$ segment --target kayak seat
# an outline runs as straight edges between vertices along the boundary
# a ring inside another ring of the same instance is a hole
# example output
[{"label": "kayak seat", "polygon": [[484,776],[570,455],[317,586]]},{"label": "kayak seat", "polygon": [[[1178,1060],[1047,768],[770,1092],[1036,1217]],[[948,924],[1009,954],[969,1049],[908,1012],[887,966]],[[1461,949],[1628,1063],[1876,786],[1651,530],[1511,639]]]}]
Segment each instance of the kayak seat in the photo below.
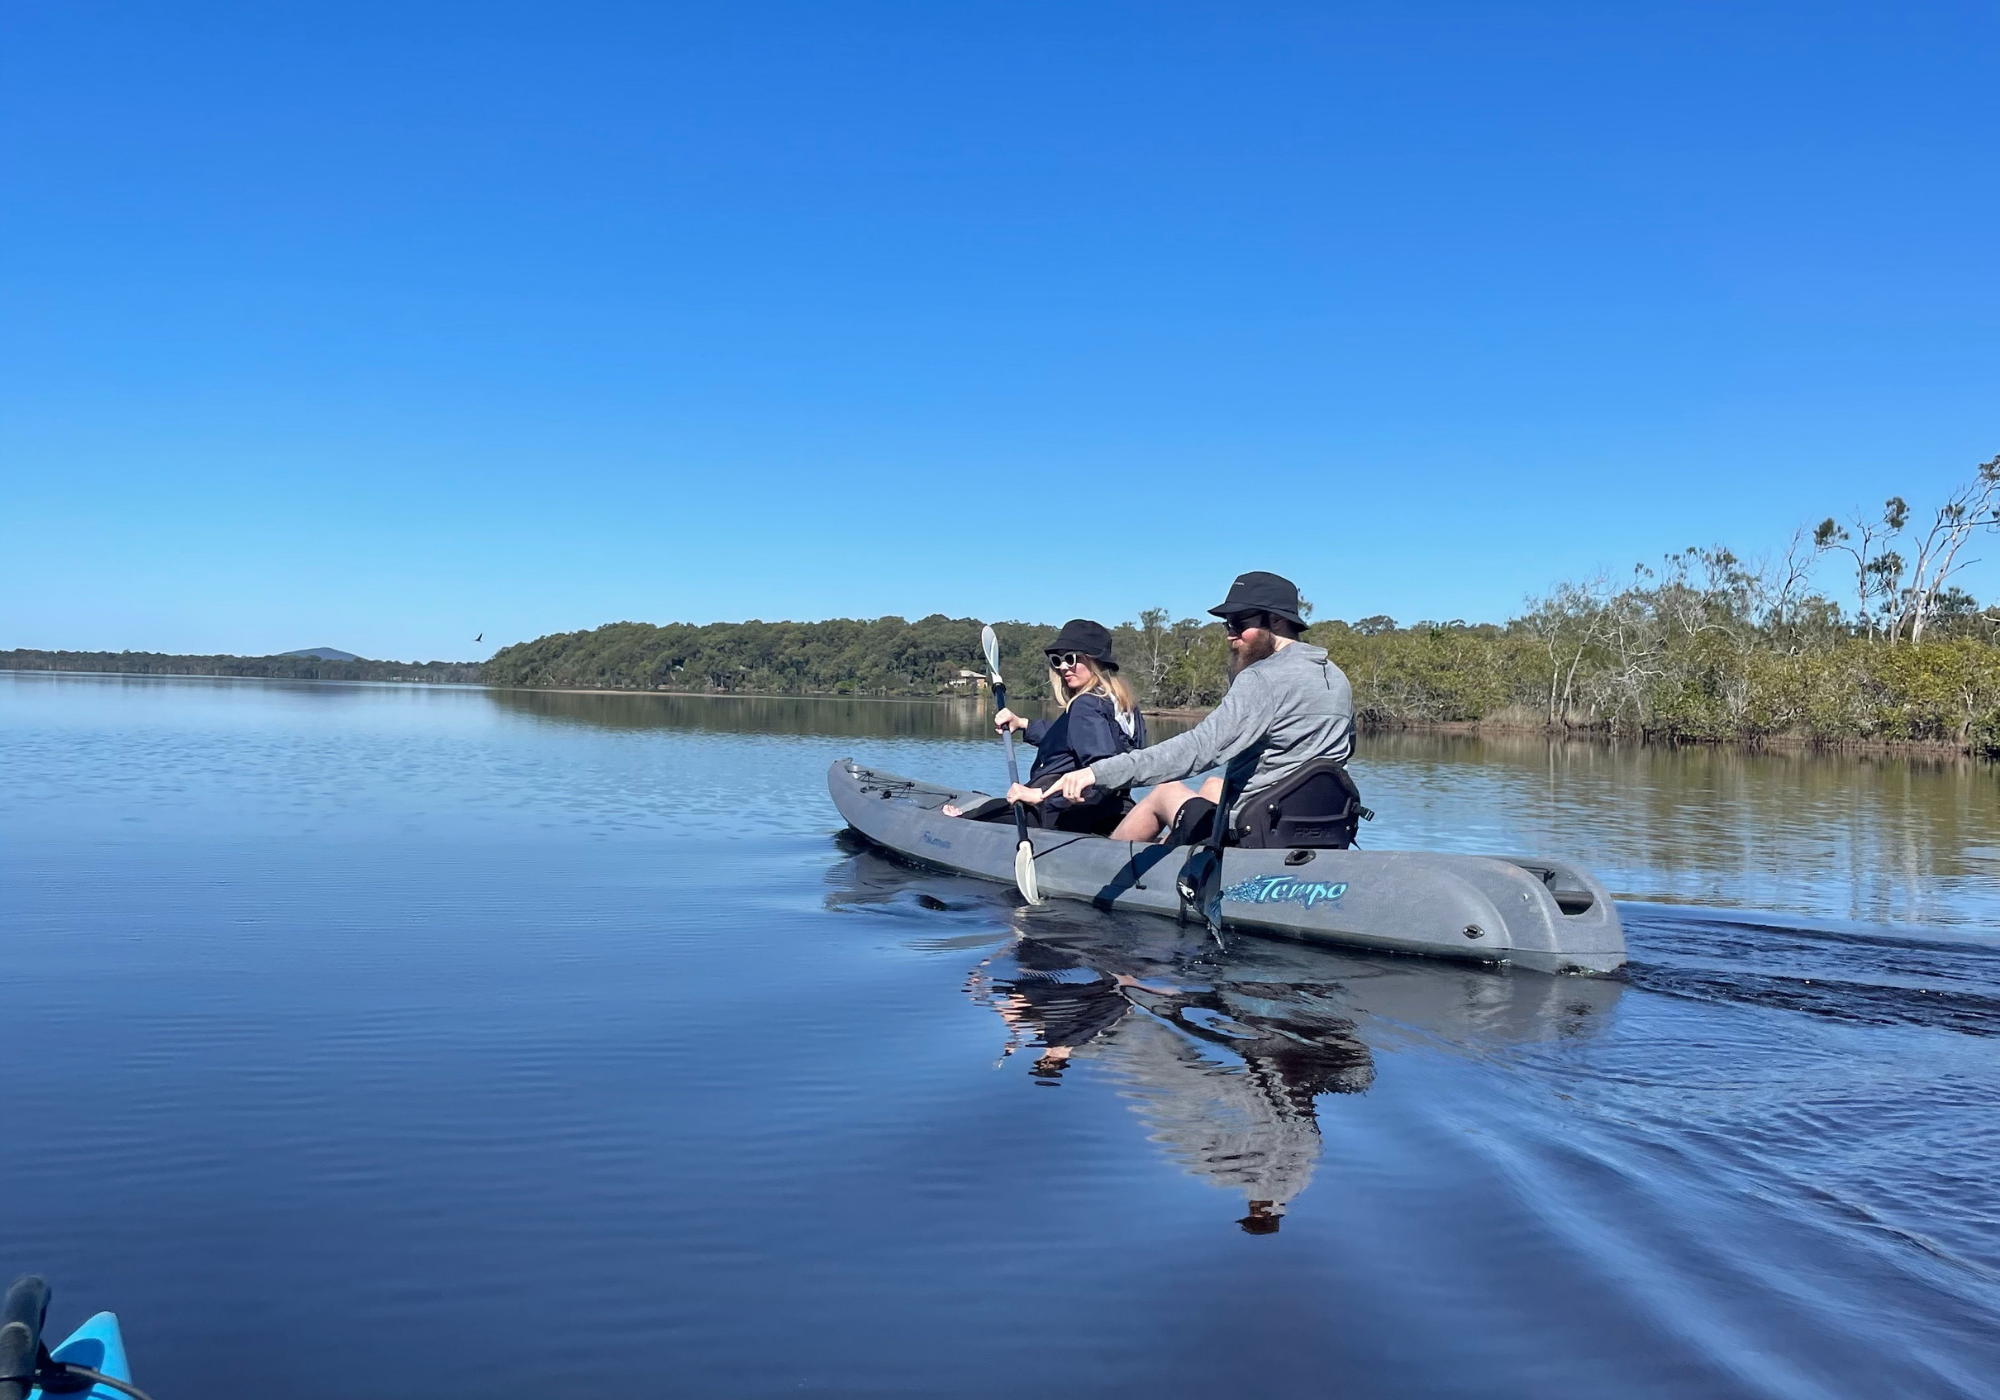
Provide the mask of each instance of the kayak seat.
[{"label": "kayak seat", "polygon": [[[1060,830],[1081,834],[1108,836],[1133,805],[1127,794],[1119,792],[1114,799],[1109,796],[1081,804],[1060,806],[1048,804],[1024,806],[1023,814],[1027,827]],[[961,818],[980,822],[1009,823],[1013,821],[1012,805],[999,797],[988,797],[961,812]]]},{"label": "kayak seat", "polygon": [[1011,820],[1010,805],[1002,798],[989,796],[961,810],[959,814],[962,819],[984,822],[1003,819]]},{"label": "kayak seat", "polygon": [[[1343,849],[1353,845],[1360,820],[1373,820],[1374,812],[1362,805],[1358,788],[1342,761],[1327,759],[1313,762],[1283,782],[1251,800],[1226,844],[1248,848]],[[1183,803],[1160,843],[1169,847],[1202,845],[1211,838],[1217,807],[1206,798],[1194,797]]]},{"label": "kayak seat", "polygon": [[1344,761],[1329,758],[1314,761],[1274,787],[1258,795],[1246,806],[1239,820],[1232,844],[1257,848],[1345,849],[1353,845],[1361,820],[1372,820],[1375,814],[1362,804],[1361,794]]}]

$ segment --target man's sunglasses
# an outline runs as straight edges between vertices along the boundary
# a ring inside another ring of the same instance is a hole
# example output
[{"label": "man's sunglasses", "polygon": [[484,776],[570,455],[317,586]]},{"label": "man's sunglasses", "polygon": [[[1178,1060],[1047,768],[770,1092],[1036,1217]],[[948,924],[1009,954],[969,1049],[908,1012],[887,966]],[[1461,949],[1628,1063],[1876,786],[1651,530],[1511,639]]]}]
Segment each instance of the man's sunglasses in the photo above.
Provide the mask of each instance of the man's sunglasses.
[{"label": "man's sunglasses", "polygon": [[1058,653],[1048,653],[1047,658],[1052,669],[1063,670],[1074,668],[1081,662],[1088,659],[1084,654],[1074,651]]},{"label": "man's sunglasses", "polygon": [[1223,620],[1226,633],[1231,637],[1240,636],[1247,630],[1257,627],[1266,627],[1268,620],[1263,613],[1245,613],[1230,616]]}]

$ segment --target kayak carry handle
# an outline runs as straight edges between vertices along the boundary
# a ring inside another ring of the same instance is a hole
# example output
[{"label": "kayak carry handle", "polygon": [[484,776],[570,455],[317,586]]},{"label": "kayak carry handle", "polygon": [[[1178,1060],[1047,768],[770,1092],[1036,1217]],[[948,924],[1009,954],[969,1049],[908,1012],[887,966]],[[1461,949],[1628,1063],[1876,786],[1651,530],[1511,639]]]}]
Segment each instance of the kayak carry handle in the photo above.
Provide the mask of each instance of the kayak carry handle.
[{"label": "kayak carry handle", "polygon": [[41,1336],[51,1295],[50,1287],[40,1276],[24,1275],[10,1286],[0,1307],[0,1400],[26,1400],[34,1381],[41,1350]]}]

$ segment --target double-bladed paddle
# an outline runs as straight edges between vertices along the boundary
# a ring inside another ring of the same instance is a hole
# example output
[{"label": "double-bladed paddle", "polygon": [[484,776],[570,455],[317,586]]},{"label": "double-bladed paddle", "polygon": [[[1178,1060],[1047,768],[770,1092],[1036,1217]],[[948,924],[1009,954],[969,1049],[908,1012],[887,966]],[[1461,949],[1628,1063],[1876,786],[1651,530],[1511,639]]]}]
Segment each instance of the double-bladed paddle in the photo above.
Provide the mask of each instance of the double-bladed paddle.
[{"label": "double-bladed paddle", "polygon": [[[1015,876],[1018,889],[1029,904],[1038,905],[1042,903],[1036,878],[1033,847],[1027,835],[1023,806],[1017,802],[1011,804],[1017,835],[1017,848],[1015,858]],[[998,639],[991,625],[985,625],[982,632],[982,644],[988,666],[997,712],[1006,708],[1005,687],[1000,672]],[[1004,731],[1006,757],[1010,786],[1020,783],[1011,726]]]}]

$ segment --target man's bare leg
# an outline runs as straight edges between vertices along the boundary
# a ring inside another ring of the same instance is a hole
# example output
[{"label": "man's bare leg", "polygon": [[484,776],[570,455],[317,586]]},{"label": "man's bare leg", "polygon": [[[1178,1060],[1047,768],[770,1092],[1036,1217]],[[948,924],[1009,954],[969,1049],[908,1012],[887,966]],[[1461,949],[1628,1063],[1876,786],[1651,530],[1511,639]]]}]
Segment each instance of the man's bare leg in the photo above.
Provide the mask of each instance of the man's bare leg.
[{"label": "man's bare leg", "polygon": [[1197,795],[1214,802],[1220,802],[1222,787],[1220,778],[1212,778],[1204,782],[1198,794],[1184,783],[1174,782],[1159,784],[1125,816],[1111,834],[1111,839],[1148,842],[1157,840],[1171,825],[1180,808]]},{"label": "man's bare leg", "polygon": [[1124,816],[1111,834],[1111,839],[1146,842],[1154,841],[1170,824],[1181,806],[1196,794],[1180,781],[1158,784]]}]

